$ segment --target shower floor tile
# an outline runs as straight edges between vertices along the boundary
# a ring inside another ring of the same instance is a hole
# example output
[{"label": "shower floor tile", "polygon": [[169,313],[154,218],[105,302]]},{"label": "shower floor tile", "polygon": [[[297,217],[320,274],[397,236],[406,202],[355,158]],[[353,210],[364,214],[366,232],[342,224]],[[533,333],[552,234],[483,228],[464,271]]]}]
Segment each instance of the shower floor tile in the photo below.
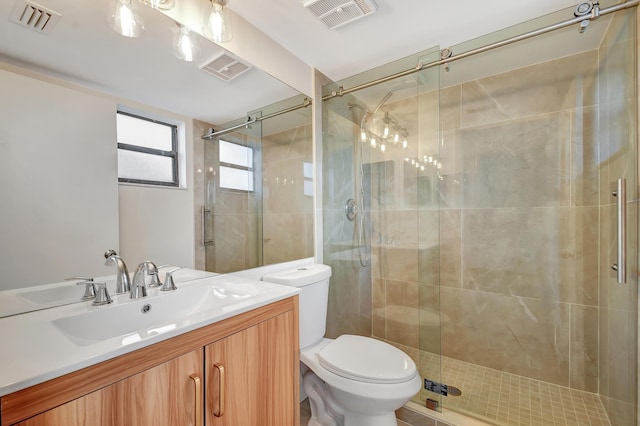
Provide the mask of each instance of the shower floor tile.
[{"label": "shower floor tile", "polygon": [[[598,395],[512,374],[434,354],[390,342],[412,357],[419,367],[422,378],[430,378],[461,389],[463,395],[456,397],[442,397],[443,407],[501,426],[538,425],[550,426],[554,425],[563,426],[571,425],[584,426],[611,426],[603,406]],[[421,395],[423,400],[425,395],[430,393],[424,390]]]}]

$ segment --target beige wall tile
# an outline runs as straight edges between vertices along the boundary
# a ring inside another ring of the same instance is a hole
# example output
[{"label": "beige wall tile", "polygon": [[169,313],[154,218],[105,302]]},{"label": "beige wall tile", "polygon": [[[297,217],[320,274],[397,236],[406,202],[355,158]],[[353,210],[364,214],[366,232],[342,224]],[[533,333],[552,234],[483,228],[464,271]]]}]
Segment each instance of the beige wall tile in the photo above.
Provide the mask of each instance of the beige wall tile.
[{"label": "beige wall tile", "polygon": [[594,207],[579,208],[503,209],[463,210],[462,229],[463,242],[462,253],[462,280],[465,288],[517,296],[532,297],[550,301],[558,301],[597,306],[598,300],[598,209]]},{"label": "beige wall tile", "polygon": [[397,343],[415,348],[419,347],[419,309],[418,286],[417,282],[403,282],[401,281],[385,280],[386,292],[385,311],[386,339]]},{"label": "beige wall tile", "polygon": [[570,116],[566,111],[532,118],[512,121],[460,130],[456,136],[463,158],[464,172],[463,193],[463,207],[470,208],[544,206],[568,205],[570,193]]},{"label": "beige wall tile", "polygon": [[579,389],[590,392],[598,393],[598,308],[578,305],[570,305],[571,313],[571,331],[570,388]]},{"label": "beige wall tile", "polygon": [[587,52],[495,75],[462,85],[462,95],[461,128],[511,119],[514,119],[592,105],[597,102],[597,79],[598,53],[596,49]]},{"label": "beige wall tile", "polygon": [[567,304],[550,302],[542,300],[441,287],[442,329],[442,355],[488,367],[565,386],[569,386],[569,308]]},{"label": "beige wall tile", "polygon": [[598,108],[593,106],[571,110],[571,205],[584,206],[584,205],[593,206],[599,204],[600,167],[600,160],[598,142]]}]

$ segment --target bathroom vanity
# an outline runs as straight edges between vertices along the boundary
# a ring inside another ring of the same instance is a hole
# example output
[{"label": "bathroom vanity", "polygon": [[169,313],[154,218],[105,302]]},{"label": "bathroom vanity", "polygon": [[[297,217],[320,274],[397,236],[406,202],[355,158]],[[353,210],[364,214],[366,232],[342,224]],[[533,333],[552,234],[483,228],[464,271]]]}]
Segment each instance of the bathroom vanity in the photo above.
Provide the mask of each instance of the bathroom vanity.
[{"label": "bathroom vanity", "polygon": [[[252,425],[299,426],[299,387],[298,295],[290,288],[225,276],[219,276],[188,284],[199,298],[203,297],[199,291],[206,291],[206,307],[200,304],[182,319],[168,324],[139,327],[125,336],[119,335],[95,342],[68,335],[72,329],[61,328],[54,322],[66,317],[84,321],[97,318],[82,315],[99,311],[108,313],[115,307],[119,309],[137,308],[141,302],[122,300],[121,306],[105,307],[69,306],[0,319],[0,337],[5,344],[19,325],[27,333],[34,333],[31,339],[17,338],[16,345],[0,354],[0,425],[168,425]],[[172,295],[158,295],[142,302],[162,310],[159,298],[169,299]],[[216,306],[216,299],[208,294],[219,294],[221,306]],[[114,312],[122,318],[126,318],[126,311]]]}]

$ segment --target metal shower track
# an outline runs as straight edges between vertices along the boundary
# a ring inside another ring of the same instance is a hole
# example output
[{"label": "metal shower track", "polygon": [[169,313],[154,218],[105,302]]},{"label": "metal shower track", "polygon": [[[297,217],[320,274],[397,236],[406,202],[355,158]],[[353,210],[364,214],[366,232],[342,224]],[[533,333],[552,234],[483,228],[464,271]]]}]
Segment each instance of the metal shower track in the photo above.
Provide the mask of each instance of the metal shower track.
[{"label": "metal shower track", "polygon": [[594,20],[602,16],[622,10],[638,6],[640,4],[640,0],[631,0],[608,8],[600,9],[594,8],[591,14],[577,17],[519,35],[465,52],[453,56],[448,49],[444,49],[449,55],[438,60],[425,64],[419,64],[413,68],[366,83],[346,89],[340,88],[328,95],[322,96],[323,101],[364,89],[427,69],[438,66],[443,65],[481,53],[511,44],[563,28],[586,21]]},{"label": "metal shower track", "polygon": [[220,135],[225,134],[257,122],[284,114],[290,112],[303,108],[309,107],[312,103],[311,99],[305,98],[301,104],[290,107],[270,114],[264,116],[251,118],[252,117],[247,117],[247,121],[243,123],[227,128],[218,131],[212,130],[201,137],[201,139],[211,139]]},{"label": "metal shower track", "polygon": [[[448,49],[444,49],[441,53],[441,59],[424,64],[419,63],[416,67],[346,89],[341,87],[320,99],[324,101],[351,93],[418,72],[434,67],[448,64],[452,62],[531,38],[586,21],[591,21],[615,12],[636,7],[640,4],[640,0],[628,0],[628,1],[600,10],[596,2],[592,2],[594,6],[590,14],[573,18],[516,36],[455,55]],[[267,119],[311,105],[312,101],[305,98],[304,103],[261,117],[247,117],[247,122],[228,128],[210,132],[202,136],[202,139],[210,139],[243,127],[253,123]]]}]

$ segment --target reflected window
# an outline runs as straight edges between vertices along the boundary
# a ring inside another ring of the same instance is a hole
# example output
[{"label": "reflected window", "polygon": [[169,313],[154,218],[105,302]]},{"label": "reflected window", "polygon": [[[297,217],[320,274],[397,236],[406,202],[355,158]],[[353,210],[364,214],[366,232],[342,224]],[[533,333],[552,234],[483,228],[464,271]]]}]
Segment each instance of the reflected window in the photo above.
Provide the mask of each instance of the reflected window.
[{"label": "reflected window", "polygon": [[254,192],[253,148],[221,140],[219,140],[219,174],[220,188],[239,191]]},{"label": "reflected window", "polygon": [[117,115],[118,169],[118,182],[170,186],[178,186],[178,155],[177,126],[148,118],[124,112],[118,110]]},{"label": "reflected window", "polygon": [[314,193],[313,182],[313,163],[304,162],[303,165],[304,189],[303,187],[304,195],[312,197]]}]

